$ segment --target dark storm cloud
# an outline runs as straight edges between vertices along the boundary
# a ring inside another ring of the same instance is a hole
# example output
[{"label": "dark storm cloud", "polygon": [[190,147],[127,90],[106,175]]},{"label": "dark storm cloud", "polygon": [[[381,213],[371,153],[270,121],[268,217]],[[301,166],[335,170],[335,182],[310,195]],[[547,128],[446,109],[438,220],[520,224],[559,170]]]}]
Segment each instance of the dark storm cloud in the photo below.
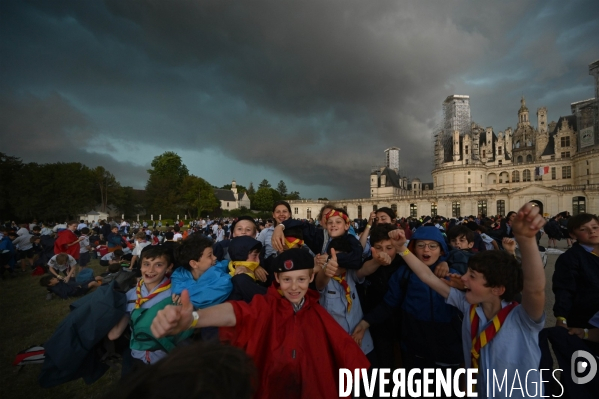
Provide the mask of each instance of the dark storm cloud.
[{"label": "dark storm cloud", "polygon": [[[520,94],[549,100],[548,107],[558,107],[580,98],[547,95],[548,87],[556,93],[575,82],[592,86],[584,68],[599,55],[599,46],[590,37],[598,37],[597,13],[591,2],[483,2],[309,1],[296,2],[156,1],[76,1],[55,3],[40,0],[2,3],[2,51],[11,62],[1,61],[4,98],[11,93],[33,100],[55,103],[61,118],[54,133],[88,155],[90,142],[97,146],[99,136],[106,142],[132,146],[141,138],[159,149],[216,149],[231,158],[277,170],[283,179],[291,178],[300,183],[329,185],[345,196],[367,195],[367,175],[371,166],[382,163],[385,147],[400,146],[404,173],[430,180],[431,133],[439,121],[442,100],[450,94],[471,94],[473,118],[484,126],[493,124],[497,132],[514,123]],[[68,123],[76,119],[76,140]],[[123,171],[143,169],[121,165]],[[12,135],[12,129],[2,130],[2,135]],[[28,123],[43,126],[34,117]],[[143,172],[134,176],[145,180]]]}]

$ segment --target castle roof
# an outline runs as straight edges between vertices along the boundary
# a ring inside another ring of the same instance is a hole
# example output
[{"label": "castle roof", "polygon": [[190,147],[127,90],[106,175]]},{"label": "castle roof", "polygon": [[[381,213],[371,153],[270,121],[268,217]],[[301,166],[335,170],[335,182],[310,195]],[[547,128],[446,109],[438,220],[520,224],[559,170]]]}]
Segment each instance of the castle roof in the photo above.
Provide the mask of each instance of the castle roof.
[{"label": "castle roof", "polygon": [[214,189],[214,193],[217,199],[221,201],[237,201],[235,197],[233,192],[229,189]]},{"label": "castle roof", "polygon": [[576,115],[569,115],[560,117],[553,130],[549,133],[549,137],[547,145],[543,152],[540,156],[555,155],[555,136],[561,126],[564,119],[568,120],[568,124],[575,132],[577,129],[577,120]]}]

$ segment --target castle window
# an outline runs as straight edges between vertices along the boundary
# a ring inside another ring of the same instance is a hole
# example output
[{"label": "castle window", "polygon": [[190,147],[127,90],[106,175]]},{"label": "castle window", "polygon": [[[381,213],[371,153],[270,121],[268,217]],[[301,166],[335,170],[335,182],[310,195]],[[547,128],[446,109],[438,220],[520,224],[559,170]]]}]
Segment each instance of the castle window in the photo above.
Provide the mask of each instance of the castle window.
[{"label": "castle window", "polygon": [[498,160],[498,165],[502,165],[502,160]]},{"label": "castle window", "polygon": [[294,213],[296,216],[299,212],[298,213],[298,209],[296,206],[294,209]]},{"label": "castle window", "polygon": [[469,177],[468,179],[468,183],[470,184],[471,183],[471,179]]},{"label": "castle window", "polygon": [[465,146],[465,154],[468,155],[468,146]]},{"label": "castle window", "polygon": [[520,141],[517,141],[515,145],[515,148],[520,148]]},{"label": "castle window", "polygon": [[481,214],[486,215],[487,213],[487,201],[485,200],[479,200],[477,204],[478,214]]},{"label": "castle window", "polygon": [[571,166],[563,166],[562,169],[562,179],[571,178]]},{"label": "castle window", "polygon": [[452,204],[452,217],[460,217],[460,202],[458,201],[453,201]]},{"label": "castle window", "polygon": [[560,141],[561,143],[561,147],[569,147],[570,145],[570,137],[568,136],[564,137],[561,137]]},{"label": "castle window", "polygon": [[498,155],[502,155],[502,147],[500,147],[502,146],[498,147]]},{"label": "castle window", "polygon": [[505,215],[505,200],[497,200],[497,204],[496,202],[497,208],[497,215]]},{"label": "castle window", "polygon": [[523,160],[522,156],[518,156],[517,160],[517,164],[518,162],[519,164],[523,162]]},{"label": "castle window", "polygon": [[228,201],[226,206],[227,206],[228,209],[229,205],[229,203]]},{"label": "castle window", "polygon": [[468,192],[471,192],[471,187],[468,187]]},{"label": "castle window", "polygon": [[377,205],[373,205],[373,211],[376,212],[378,208],[378,206]]},{"label": "castle window", "polygon": [[582,213],[586,213],[586,210],[585,197],[581,196],[576,196],[578,197],[573,197],[572,202],[572,206],[573,210],[572,214],[575,215]]},{"label": "castle window", "polygon": [[520,180],[520,175],[519,171],[513,171],[512,174],[512,182],[519,182]]},{"label": "castle window", "polygon": [[486,156],[486,150],[483,150],[483,152],[482,157],[485,158]]},{"label": "castle window", "polygon": [[417,217],[417,204],[410,204],[410,216],[413,217]]},{"label": "castle window", "polygon": [[431,216],[433,217],[437,216],[437,204],[435,203],[431,203]]},{"label": "castle window", "polygon": [[530,182],[531,180],[531,174],[530,170],[526,169],[523,172],[522,177],[522,181],[525,182]]},{"label": "castle window", "polygon": [[526,162],[532,162],[532,155],[530,154],[529,153],[526,157]]},{"label": "castle window", "polygon": [[472,172],[468,171],[468,175],[472,174],[470,173]]},{"label": "castle window", "polygon": [[566,152],[562,152],[561,154],[561,158],[570,158],[570,152],[568,151]]},{"label": "castle window", "polygon": [[556,167],[552,167],[551,170],[551,178],[552,180],[556,180]]},{"label": "castle window", "polygon": [[311,209],[309,208],[307,208],[306,213],[306,217],[307,219],[311,219]]},{"label": "castle window", "polygon": [[362,206],[360,205],[358,205],[358,219],[362,219]]}]

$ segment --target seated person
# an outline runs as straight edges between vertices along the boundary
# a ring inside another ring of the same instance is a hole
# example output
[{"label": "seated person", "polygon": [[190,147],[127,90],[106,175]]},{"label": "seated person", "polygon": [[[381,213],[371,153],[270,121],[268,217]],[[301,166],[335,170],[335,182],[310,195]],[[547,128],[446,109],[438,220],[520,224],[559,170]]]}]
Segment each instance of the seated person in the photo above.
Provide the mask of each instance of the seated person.
[{"label": "seated person", "polygon": [[113,252],[110,252],[100,258],[100,265],[103,266],[108,266],[115,263],[123,266],[128,266],[128,262],[123,259],[124,253],[122,249],[118,249]]},{"label": "seated person", "polygon": [[[72,256],[65,253],[61,253],[53,256],[48,262],[49,272],[59,279],[67,282],[74,276],[75,272],[75,267],[77,262]],[[63,278],[59,273],[63,273],[66,277]]]},{"label": "seated person", "polygon": [[472,249],[474,245],[474,231],[462,224],[452,227],[448,232],[448,238],[452,248],[447,257],[446,261],[451,268],[455,269],[458,273],[462,275],[466,273],[468,266],[468,260],[473,254]]},{"label": "seated person", "polygon": [[99,286],[99,282],[93,279],[90,281],[79,283],[75,281],[66,281],[66,279],[60,279],[54,275],[45,275],[40,280],[40,285],[47,288],[49,293],[48,299],[52,298],[51,294],[55,294],[64,300],[70,297],[84,296],[89,290]]}]

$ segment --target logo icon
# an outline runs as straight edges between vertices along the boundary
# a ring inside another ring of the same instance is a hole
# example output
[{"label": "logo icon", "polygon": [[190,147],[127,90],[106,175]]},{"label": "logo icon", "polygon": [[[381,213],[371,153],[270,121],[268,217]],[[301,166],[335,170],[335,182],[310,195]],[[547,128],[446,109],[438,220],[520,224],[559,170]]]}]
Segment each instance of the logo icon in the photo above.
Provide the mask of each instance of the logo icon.
[{"label": "logo icon", "polygon": [[[594,378],[597,373],[597,362],[593,356],[593,355],[588,352],[582,350],[578,350],[573,353],[571,359],[571,377],[574,383],[579,384],[585,384],[589,382]],[[583,377],[579,377],[579,375],[585,373],[588,369],[588,374]]]},{"label": "logo icon", "polygon": [[287,260],[285,261],[284,262],[284,266],[286,270],[290,270],[294,268],[293,267],[294,265],[292,260]]}]

